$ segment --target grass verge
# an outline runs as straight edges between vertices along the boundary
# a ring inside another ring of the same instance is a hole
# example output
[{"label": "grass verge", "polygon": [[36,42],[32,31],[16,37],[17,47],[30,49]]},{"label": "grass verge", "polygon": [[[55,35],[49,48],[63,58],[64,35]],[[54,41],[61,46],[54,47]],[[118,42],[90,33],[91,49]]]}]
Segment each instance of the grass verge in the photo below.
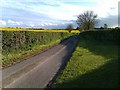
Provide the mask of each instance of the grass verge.
[{"label": "grass verge", "polygon": [[25,59],[23,58],[27,58],[42,52],[48,49],[49,48],[50,48],[58,44],[58,42],[59,44],[61,40],[59,40],[61,39],[57,40],[45,45],[41,45],[37,44],[32,47],[31,50],[28,50],[24,51],[26,50],[21,50],[7,54],[8,55],[4,54],[2,56],[2,67],[4,68],[12,65],[23,60]]},{"label": "grass verge", "polygon": [[118,57],[119,59],[118,52],[118,48],[120,48],[119,46],[114,44],[115,43],[109,42],[101,42],[91,39],[79,38],[79,42],[77,47],[70,60],[65,68],[58,77],[52,87],[55,88],[115,88],[119,87],[119,81],[118,74],[119,76],[118,69]]}]

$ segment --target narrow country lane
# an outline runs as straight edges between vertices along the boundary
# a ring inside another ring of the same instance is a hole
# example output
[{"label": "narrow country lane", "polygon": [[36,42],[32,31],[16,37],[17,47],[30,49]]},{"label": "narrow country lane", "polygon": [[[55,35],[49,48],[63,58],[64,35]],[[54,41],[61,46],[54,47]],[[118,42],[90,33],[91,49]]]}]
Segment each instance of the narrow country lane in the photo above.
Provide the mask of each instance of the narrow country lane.
[{"label": "narrow country lane", "polygon": [[77,38],[74,36],[73,36],[68,39],[62,42],[56,46],[42,53],[29,58],[26,59],[28,60],[24,60],[24,61],[12,66],[5,69],[3,69],[2,74],[2,81],[1,79],[3,88],[45,88],[48,84],[50,82],[60,69],[64,65],[71,55],[76,46],[77,42]]}]

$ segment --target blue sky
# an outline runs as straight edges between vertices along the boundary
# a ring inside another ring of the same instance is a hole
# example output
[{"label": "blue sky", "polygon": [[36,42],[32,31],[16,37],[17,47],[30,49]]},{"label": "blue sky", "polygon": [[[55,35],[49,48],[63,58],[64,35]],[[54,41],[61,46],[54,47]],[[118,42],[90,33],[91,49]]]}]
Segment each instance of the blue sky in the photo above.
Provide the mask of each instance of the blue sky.
[{"label": "blue sky", "polygon": [[77,26],[76,23],[77,16],[85,11],[89,10],[93,10],[98,16],[99,22],[98,27],[103,26],[104,23],[107,23],[109,27],[113,27],[118,26],[118,1],[120,0],[1,0],[0,9],[2,13],[0,16],[0,26],[3,27],[28,27],[47,28],[64,28],[70,23],[74,25],[75,28]]}]

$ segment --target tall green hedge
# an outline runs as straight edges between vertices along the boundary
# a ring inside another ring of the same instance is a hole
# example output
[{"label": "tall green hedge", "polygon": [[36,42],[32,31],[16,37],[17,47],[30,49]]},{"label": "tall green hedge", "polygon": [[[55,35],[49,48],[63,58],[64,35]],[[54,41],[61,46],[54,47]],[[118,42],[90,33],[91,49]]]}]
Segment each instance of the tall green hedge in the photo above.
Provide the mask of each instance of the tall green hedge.
[{"label": "tall green hedge", "polygon": [[108,41],[119,42],[120,36],[120,30],[116,30],[112,29],[114,30],[97,30],[89,31],[85,31],[81,33],[80,32],[80,37],[88,38],[89,39],[93,39],[101,41]]},{"label": "tall green hedge", "polygon": [[50,32],[52,33],[42,32],[44,33],[37,32],[21,31],[2,31],[2,43],[3,53],[6,52],[4,53],[8,52],[7,53],[21,49],[26,50],[32,49],[31,48],[32,46],[36,44],[43,45],[44,45],[56,40],[61,39],[61,40],[71,35],[67,33],[54,33]]}]

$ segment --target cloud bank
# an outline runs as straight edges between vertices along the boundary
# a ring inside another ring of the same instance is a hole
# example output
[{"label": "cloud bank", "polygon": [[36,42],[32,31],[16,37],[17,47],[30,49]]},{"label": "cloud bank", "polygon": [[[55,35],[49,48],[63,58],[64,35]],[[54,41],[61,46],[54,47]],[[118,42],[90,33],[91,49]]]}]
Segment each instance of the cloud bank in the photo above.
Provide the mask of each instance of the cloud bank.
[{"label": "cloud bank", "polygon": [[13,27],[38,27],[50,28],[48,27],[55,28],[65,28],[67,24],[71,23],[75,25],[73,26],[78,26],[74,23],[77,18],[77,16],[87,10],[93,10],[97,15],[98,13],[98,19],[100,20],[99,27],[103,25],[105,23],[107,23],[109,27],[119,26],[118,25],[118,2],[119,0],[81,0],[23,0],[2,0],[0,6],[2,12],[0,20],[0,26]]}]

